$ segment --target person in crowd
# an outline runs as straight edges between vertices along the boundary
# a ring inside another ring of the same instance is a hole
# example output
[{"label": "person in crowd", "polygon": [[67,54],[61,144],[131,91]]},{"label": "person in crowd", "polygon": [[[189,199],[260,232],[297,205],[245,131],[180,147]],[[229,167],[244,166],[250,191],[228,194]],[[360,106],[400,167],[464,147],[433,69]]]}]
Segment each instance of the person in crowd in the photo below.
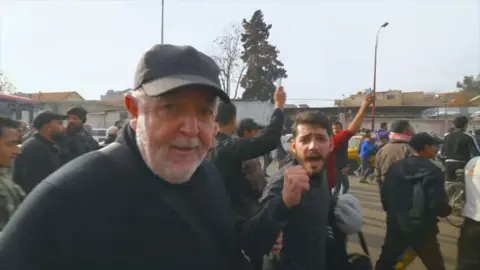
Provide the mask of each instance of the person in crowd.
[{"label": "person in crowd", "polygon": [[480,145],[480,129],[475,129],[474,132],[474,137],[478,145]]},{"label": "person in crowd", "polygon": [[13,181],[20,186],[27,194],[31,192],[35,186],[52,173],[58,169],[61,165],[60,158],[61,160],[62,151],[58,146],[57,142],[62,140],[64,135],[64,127],[62,121],[67,119],[67,115],[60,115],[47,110],[37,115],[33,121],[33,126],[38,132],[34,134],[32,138],[26,141],[21,147],[21,154],[16,158],[13,173]]},{"label": "person in crowd", "polygon": [[474,137],[466,132],[468,124],[468,118],[464,116],[458,116],[454,121],[455,130],[445,136],[443,145],[441,155],[445,157],[445,169],[447,181],[457,181],[456,171],[464,169],[468,161],[472,158],[480,155],[480,149]]},{"label": "person in crowd", "polygon": [[[351,137],[352,137],[359,131],[363,121],[365,114],[369,107],[373,102],[373,95],[366,95],[358,112],[353,120],[346,129],[335,135],[332,139],[333,148],[332,151],[332,155],[329,155],[326,161],[326,166],[329,188],[332,189],[335,187],[338,168],[336,162],[336,151],[342,147],[348,147],[348,143]],[[342,166],[343,164],[339,165]]]},{"label": "person in crowd", "polygon": [[[327,175],[324,165],[333,148],[333,142],[331,138],[333,134],[331,125],[327,117],[321,113],[311,112],[303,112],[296,115],[292,130],[294,137],[292,144],[292,154],[293,161],[271,177],[265,189],[260,202],[262,204],[261,209],[279,201],[283,201],[283,206],[272,214],[282,216],[285,221],[280,229],[283,231],[283,249],[277,269],[326,269],[326,254],[328,217],[331,197]],[[285,193],[291,189],[294,193]]]},{"label": "person in crowd", "polygon": [[464,221],[460,230],[460,235],[458,241],[458,261],[457,270],[473,270],[480,269],[480,259],[478,251],[480,240],[480,157],[475,157],[469,161],[465,167],[465,202],[463,210]]},{"label": "person in crowd", "polygon": [[19,120],[21,121],[18,121],[19,125],[18,131],[19,135],[19,143],[20,145],[23,141],[23,138],[29,131],[27,122],[23,120]]},{"label": "person in crowd", "polygon": [[[361,147],[366,138],[368,138],[372,137],[372,133],[371,130],[366,129],[360,140],[359,144],[358,145],[357,151],[360,156],[361,149],[362,149]],[[359,176],[363,175],[363,167],[361,162],[359,166],[355,171],[354,174],[357,176]]]},{"label": "person in crowd", "polygon": [[[276,110],[274,110],[269,123],[262,131],[254,136],[250,136],[239,138],[233,138],[232,136],[237,128],[237,122],[236,118],[237,114],[235,105],[232,103],[220,103],[218,109],[216,120],[219,129],[216,138],[216,149],[215,147],[212,161],[221,174],[224,180],[231,199],[232,204],[236,214],[245,217],[251,217],[255,212],[258,207],[259,194],[251,184],[244,170],[244,163],[254,159],[258,160],[275,149],[280,143],[280,138],[283,130],[284,116],[283,110],[286,99],[286,94],[281,86],[275,93],[274,97]],[[258,256],[250,256],[251,263],[255,269],[261,269],[263,260],[263,253]]]},{"label": "person in crowd", "polygon": [[112,126],[106,130],[106,138],[102,145],[103,146],[104,146],[108,145],[112,143],[116,140],[119,130],[119,129],[116,125]]},{"label": "person in crowd", "polygon": [[22,189],[12,181],[12,172],[11,168],[14,160],[20,152],[18,145],[18,139],[19,133],[18,129],[20,126],[19,122],[5,117],[0,117],[0,233],[4,227],[23,200],[25,195]]},{"label": "person in crowd", "polygon": [[85,126],[87,119],[87,112],[84,108],[76,106],[71,108],[67,110],[68,122],[66,135],[65,139],[61,144],[62,148],[66,149],[68,155],[67,160],[63,160],[62,163],[65,163],[82,155],[100,148],[98,143],[87,130]]},{"label": "person in crowd", "polygon": [[114,126],[118,128],[119,131],[124,125],[126,123],[122,120],[117,120],[116,122],[115,120]]},{"label": "person in crowd", "polygon": [[[410,139],[414,134],[414,130],[409,121],[407,120],[400,120],[393,122],[390,128],[390,141],[378,150],[375,157],[374,182],[378,183],[381,187],[385,176],[390,169],[393,163],[397,162],[415,153],[415,151],[408,143]],[[412,249],[408,249],[404,254],[404,256],[400,257],[398,266],[404,265],[402,269],[411,263],[416,258],[416,254]]]},{"label": "person in crowd", "polygon": [[[209,160],[204,160],[210,148],[216,131],[217,96],[227,105],[230,97],[222,90],[219,78],[220,70],[212,58],[190,46],[178,46],[163,44],[154,46],[143,55],[136,71],[133,92],[125,97],[126,106],[131,118],[115,142],[100,150],[88,153],[70,162],[48,177],[28,196],[6,226],[0,238],[0,269],[28,270],[33,269],[67,269],[74,270],[97,269],[231,269],[246,270],[251,268],[242,250],[248,254],[273,247],[285,218],[276,214],[287,208],[280,198],[271,201],[252,218],[236,220],[224,183],[218,171]],[[282,196],[290,208],[299,203],[302,190],[308,182],[308,177],[290,170],[286,175],[288,180]],[[275,115],[283,119],[283,113],[277,109]]]},{"label": "person in crowd", "polygon": [[367,183],[367,181],[368,177],[372,174],[373,170],[373,169],[370,163],[371,159],[375,154],[375,153],[378,149],[378,145],[376,144],[375,143],[375,139],[371,137],[367,138],[365,138],[365,139],[360,147],[361,149],[360,154],[362,170],[362,174],[361,178],[359,182],[362,183]]},{"label": "person in crowd", "polygon": [[289,140],[291,139],[291,135],[289,134],[285,134],[286,128],[287,127],[283,126],[283,133],[281,137],[281,141],[280,146],[279,144],[274,152],[274,160],[276,161],[278,170],[282,168],[286,162],[288,154],[290,147],[285,145],[289,145]]},{"label": "person in crowd", "polygon": [[[262,164],[266,164],[265,155],[257,158],[251,159],[243,162],[243,172],[246,178],[249,182],[252,189],[254,193],[252,200],[252,204],[258,205],[258,200],[260,197],[266,184],[266,175],[263,168]],[[264,128],[265,127],[257,123],[251,118],[247,118],[240,121],[236,132],[239,138],[248,138],[252,137],[257,136],[261,133]]]},{"label": "person in crowd", "polygon": [[378,146],[378,147],[377,151],[387,144],[388,143],[390,139],[388,134],[385,134],[381,136],[377,144]]},{"label": "person in crowd", "polygon": [[387,122],[382,122],[380,125],[380,129],[377,130],[376,135],[376,143],[379,143],[381,137],[384,136],[382,137],[386,136],[388,139],[390,131],[388,130],[388,126]]},{"label": "person in crowd", "polygon": [[410,139],[414,134],[413,128],[408,120],[399,120],[392,123],[390,131],[390,139],[389,143],[382,147],[377,153],[375,159],[374,177],[374,181],[379,184],[383,183],[384,178],[386,174],[392,165],[394,163],[407,157],[416,152],[412,148],[408,143]]},{"label": "person in crowd", "polygon": [[[347,174],[348,170],[348,144],[343,144],[338,147],[335,154],[336,162],[336,183],[334,193],[336,195],[340,194],[340,190],[344,194],[348,192],[350,186],[348,176]],[[336,122],[332,125],[334,137],[339,134],[343,131],[343,125],[339,122]]]},{"label": "person in crowd", "polygon": [[410,139],[409,144],[416,152],[393,164],[385,177],[381,190],[381,201],[387,216],[387,230],[382,251],[376,266],[376,270],[388,270],[393,269],[404,252],[410,248],[414,250],[428,270],[443,270],[445,266],[437,237],[439,231],[438,224],[438,217],[447,217],[451,212],[451,208],[448,202],[448,198],[444,188],[445,181],[443,172],[430,160],[435,158],[438,150],[437,146],[443,142],[424,132],[415,135]]},{"label": "person in crowd", "polygon": [[275,109],[270,119],[270,123],[258,135],[254,136],[239,138],[231,138],[237,128],[237,122],[236,118],[237,114],[236,108],[233,103],[220,103],[218,107],[218,112],[216,119],[219,129],[216,138],[216,145],[213,162],[225,181],[231,198],[233,207],[238,214],[248,218],[255,212],[257,204],[258,197],[253,190],[243,171],[243,162],[261,157],[275,149],[280,143],[280,139],[283,127],[284,119],[283,109],[285,104],[286,95],[281,87],[275,93]]}]

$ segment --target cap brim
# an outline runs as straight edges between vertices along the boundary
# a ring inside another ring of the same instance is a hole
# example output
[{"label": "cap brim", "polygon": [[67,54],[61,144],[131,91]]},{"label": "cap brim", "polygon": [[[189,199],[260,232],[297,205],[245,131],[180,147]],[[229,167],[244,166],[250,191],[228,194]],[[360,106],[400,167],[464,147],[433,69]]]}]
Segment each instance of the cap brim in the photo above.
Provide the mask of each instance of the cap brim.
[{"label": "cap brim", "polygon": [[200,86],[204,87],[214,95],[220,98],[223,102],[230,103],[231,101],[228,95],[223,91],[219,85],[212,81],[200,76],[194,75],[174,75],[165,77],[143,84],[142,87],[145,92],[148,96],[157,96],[171,92],[188,86]]}]

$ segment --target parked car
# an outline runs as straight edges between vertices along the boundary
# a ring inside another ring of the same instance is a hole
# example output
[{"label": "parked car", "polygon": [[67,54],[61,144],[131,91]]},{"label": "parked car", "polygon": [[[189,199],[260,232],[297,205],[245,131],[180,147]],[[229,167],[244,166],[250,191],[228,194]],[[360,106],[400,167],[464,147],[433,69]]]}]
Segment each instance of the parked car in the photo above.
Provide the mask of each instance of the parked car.
[{"label": "parked car", "polygon": [[96,128],[92,129],[92,137],[99,143],[104,142],[107,136],[106,131],[106,129],[102,128],[101,128]]}]

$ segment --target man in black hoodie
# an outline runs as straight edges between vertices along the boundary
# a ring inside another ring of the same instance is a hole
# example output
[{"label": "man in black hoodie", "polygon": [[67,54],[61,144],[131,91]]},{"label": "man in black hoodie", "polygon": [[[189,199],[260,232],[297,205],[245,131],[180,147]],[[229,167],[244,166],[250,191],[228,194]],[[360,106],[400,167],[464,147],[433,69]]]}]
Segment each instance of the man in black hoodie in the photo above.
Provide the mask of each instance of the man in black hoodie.
[{"label": "man in black hoodie", "polygon": [[[328,216],[330,205],[330,191],[328,187],[328,181],[324,167],[326,160],[333,148],[333,141],[331,137],[333,133],[331,125],[327,117],[321,113],[308,112],[297,115],[293,125],[292,132],[294,136],[292,143],[293,161],[288,164],[270,179],[260,201],[262,205],[259,212],[280,200],[284,202],[284,210],[275,212],[278,217],[282,216],[286,219],[283,228],[283,240],[284,246],[277,269],[281,270],[286,269],[325,270],[327,266],[326,258],[327,254]],[[294,190],[302,196],[293,197],[287,192],[292,188],[290,183],[294,175],[301,175],[307,179],[302,185],[296,186]]]},{"label": "man in black hoodie", "polygon": [[422,132],[415,135],[410,139],[409,145],[417,152],[393,164],[386,176],[381,189],[381,197],[382,205],[387,215],[387,230],[382,251],[376,266],[376,270],[392,270],[400,257],[407,249],[412,248],[421,259],[427,270],[440,270],[445,269],[444,263],[437,237],[439,230],[437,225],[439,217],[447,217],[451,212],[451,208],[448,203],[448,199],[444,187],[445,179],[441,169],[430,160],[436,157],[438,146],[442,142],[426,133]]}]

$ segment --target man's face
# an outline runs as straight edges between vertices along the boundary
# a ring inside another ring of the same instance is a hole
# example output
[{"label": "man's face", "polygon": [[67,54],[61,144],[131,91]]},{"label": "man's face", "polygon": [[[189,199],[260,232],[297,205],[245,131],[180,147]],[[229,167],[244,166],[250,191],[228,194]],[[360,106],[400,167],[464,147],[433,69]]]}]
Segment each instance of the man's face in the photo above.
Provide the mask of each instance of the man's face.
[{"label": "man's face", "polygon": [[438,150],[438,146],[436,145],[426,145],[424,149],[427,157],[433,159],[437,156]]},{"label": "man's face", "polygon": [[52,120],[47,126],[49,132],[51,137],[54,139],[58,139],[64,135],[65,128],[61,120]]},{"label": "man's face", "polygon": [[81,119],[78,116],[74,115],[68,115],[68,121],[67,128],[69,132],[71,132],[76,133],[81,131],[83,127],[83,123]]},{"label": "man's face", "polygon": [[334,124],[333,126],[332,124],[332,127],[334,135],[337,135],[338,134],[343,130],[342,126],[338,124]]},{"label": "man's face", "polygon": [[10,128],[4,128],[2,131],[2,136],[0,136],[0,167],[11,167],[15,158],[17,157],[20,152],[18,145],[19,132],[18,129]]},{"label": "man's face", "polygon": [[326,129],[317,126],[313,126],[305,124],[299,124],[297,127],[297,134],[292,143],[292,149],[299,162],[302,163],[306,170],[311,173],[315,173],[321,171],[324,165],[326,159],[329,155],[333,148],[332,142],[328,134]]},{"label": "man's face", "polygon": [[137,144],[147,165],[159,176],[172,183],[182,183],[188,181],[205,157],[213,142],[212,137],[216,133],[215,122],[216,103],[214,97],[207,93],[198,89],[187,89],[156,98],[145,97],[145,102],[136,103],[131,97],[127,96],[127,106],[132,116],[132,126],[136,131]]},{"label": "man's face", "polygon": [[22,121],[20,121],[18,130],[19,132],[19,136],[21,136],[25,135],[25,134],[27,130],[27,126],[26,122]]}]

